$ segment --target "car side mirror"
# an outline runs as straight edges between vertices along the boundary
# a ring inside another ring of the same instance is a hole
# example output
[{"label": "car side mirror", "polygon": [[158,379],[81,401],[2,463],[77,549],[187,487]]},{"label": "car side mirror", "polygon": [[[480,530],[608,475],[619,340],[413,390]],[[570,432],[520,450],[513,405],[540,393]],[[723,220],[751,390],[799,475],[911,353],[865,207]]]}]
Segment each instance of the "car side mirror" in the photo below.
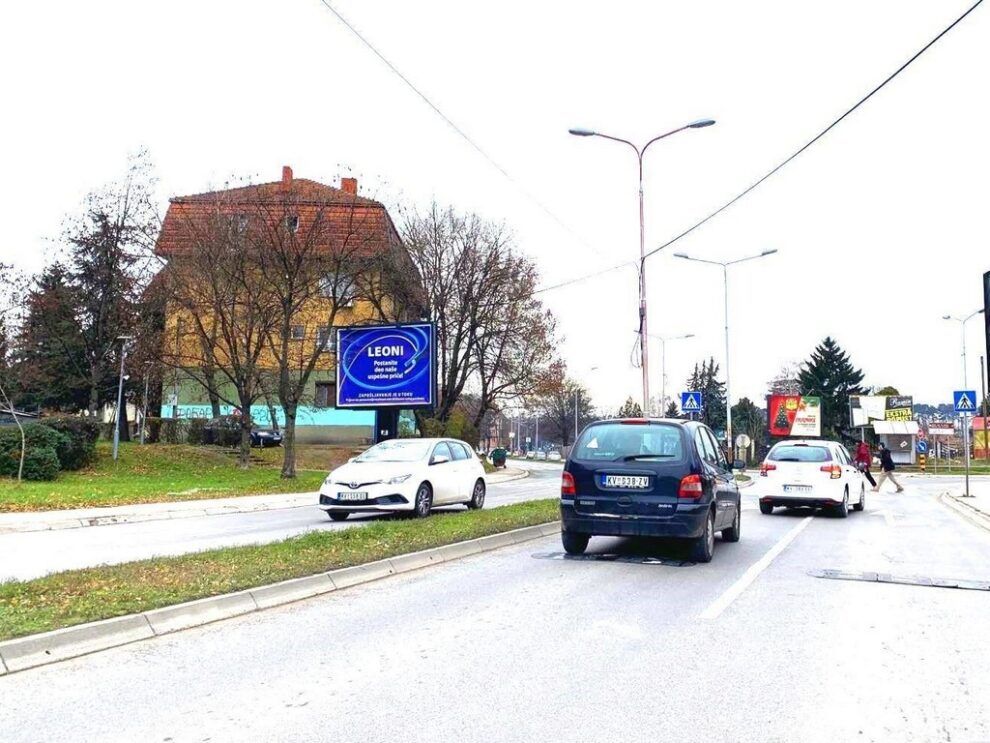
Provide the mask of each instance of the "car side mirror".
[{"label": "car side mirror", "polygon": [[431,466],[446,463],[450,461],[449,457],[445,455],[436,455],[431,461]]},{"label": "car side mirror", "polygon": [[742,460],[735,460],[732,464],[732,469],[741,471],[745,469],[745,462]]}]

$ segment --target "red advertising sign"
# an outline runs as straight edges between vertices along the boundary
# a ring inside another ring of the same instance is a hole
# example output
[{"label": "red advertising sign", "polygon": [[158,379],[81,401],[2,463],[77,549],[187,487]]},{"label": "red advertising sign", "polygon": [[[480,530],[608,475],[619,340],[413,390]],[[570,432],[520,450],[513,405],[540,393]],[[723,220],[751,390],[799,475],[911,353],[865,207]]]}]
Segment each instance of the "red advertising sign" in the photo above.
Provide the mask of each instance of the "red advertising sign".
[{"label": "red advertising sign", "polygon": [[821,398],[796,395],[770,395],[768,399],[768,423],[769,431],[772,436],[803,436],[816,437],[821,435]]}]

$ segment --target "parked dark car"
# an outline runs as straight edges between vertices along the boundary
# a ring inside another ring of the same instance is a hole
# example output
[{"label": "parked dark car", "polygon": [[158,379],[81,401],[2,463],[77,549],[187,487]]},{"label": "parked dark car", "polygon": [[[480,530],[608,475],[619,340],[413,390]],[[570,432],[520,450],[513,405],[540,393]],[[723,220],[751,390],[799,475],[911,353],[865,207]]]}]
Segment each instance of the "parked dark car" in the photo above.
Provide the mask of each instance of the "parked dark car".
[{"label": "parked dark car", "polygon": [[271,429],[255,428],[251,430],[251,442],[253,447],[257,447],[266,448],[270,447],[281,446],[283,439],[283,435],[279,432]]},{"label": "parked dark car", "polygon": [[730,466],[712,431],[703,422],[644,419],[618,419],[595,422],[584,429],[565,463],[561,489],[562,543],[567,554],[583,554],[591,536],[670,537],[691,540],[691,560],[707,563],[712,559],[716,532],[721,532],[723,541],[736,542],[740,537],[741,500],[732,469],[742,469],[742,461]]}]

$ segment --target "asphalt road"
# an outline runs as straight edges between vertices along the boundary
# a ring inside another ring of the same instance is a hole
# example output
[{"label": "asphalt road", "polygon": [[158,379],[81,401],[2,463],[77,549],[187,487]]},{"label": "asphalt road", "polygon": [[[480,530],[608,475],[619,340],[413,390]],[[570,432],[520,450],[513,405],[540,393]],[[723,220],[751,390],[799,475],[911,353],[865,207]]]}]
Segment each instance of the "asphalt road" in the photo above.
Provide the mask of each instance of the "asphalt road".
[{"label": "asphalt road", "polygon": [[[221,547],[272,542],[311,531],[350,528],[387,516],[352,517],[341,523],[332,522],[316,505],[311,506],[251,512],[49,531],[18,533],[0,535],[0,580],[26,580],[54,572],[106,564],[113,564],[158,556],[175,555]],[[558,496],[561,466],[536,462],[516,463],[530,470],[530,476],[524,479],[490,486],[486,499],[486,509],[533,499]]]},{"label": "asphalt road", "polygon": [[509,741],[982,741],[990,740],[990,591],[819,578],[815,572],[830,569],[943,579],[990,580],[990,533],[968,523],[914,486],[905,495],[870,495],[866,511],[843,519],[797,511],[761,515],[747,496],[739,544],[718,543],[711,565],[686,564],[684,550],[672,544],[594,538],[589,558],[564,559],[554,537],[442,565],[262,613],[0,678],[0,727],[5,742],[62,740],[85,741]]}]

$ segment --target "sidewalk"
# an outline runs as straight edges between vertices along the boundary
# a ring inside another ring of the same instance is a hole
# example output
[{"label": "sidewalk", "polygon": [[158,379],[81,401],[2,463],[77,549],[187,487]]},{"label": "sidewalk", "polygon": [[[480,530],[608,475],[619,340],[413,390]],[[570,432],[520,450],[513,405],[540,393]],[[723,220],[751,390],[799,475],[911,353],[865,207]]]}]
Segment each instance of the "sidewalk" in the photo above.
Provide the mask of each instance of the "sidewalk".
[{"label": "sidewalk", "polygon": [[990,530],[990,483],[979,481],[975,482],[971,481],[969,491],[971,497],[965,497],[963,487],[954,487],[944,492],[940,497],[943,502],[958,513],[973,522]]},{"label": "sidewalk", "polygon": [[[0,514],[0,534],[67,529],[207,516],[233,514],[311,506],[317,506],[318,492],[307,492],[178,501],[159,503],[49,511],[6,513]],[[499,472],[486,477],[489,486],[528,477],[529,473],[523,469],[507,468]]]}]

